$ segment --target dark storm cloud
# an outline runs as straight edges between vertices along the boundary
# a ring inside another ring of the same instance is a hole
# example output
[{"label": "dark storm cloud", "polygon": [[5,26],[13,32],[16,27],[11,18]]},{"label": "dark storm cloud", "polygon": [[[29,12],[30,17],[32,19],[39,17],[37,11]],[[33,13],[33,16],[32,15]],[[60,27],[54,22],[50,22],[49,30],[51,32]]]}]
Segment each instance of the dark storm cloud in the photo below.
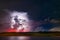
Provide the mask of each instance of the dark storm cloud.
[{"label": "dark storm cloud", "polygon": [[[0,1],[0,23],[4,22],[8,22],[9,18],[8,20],[9,16],[9,13],[8,13],[2,10],[7,9],[11,11],[15,11],[13,10],[18,11],[23,11],[28,12],[29,18],[33,20],[40,21],[38,20],[43,20],[47,18],[49,18],[47,17],[54,19],[52,18],[59,19],[60,19],[60,9],[59,11],[60,7],[59,4],[60,4],[58,0],[57,1],[57,2],[54,0],[24,0],[26,1],[21,0],[17,1],[12,1],[14,0],[10,1],[9,0],[7,1],[2,1],[4,0]],[[55,21],[53,20],[53,22],[57,22]],[[56,6],[57,6],[57,7],[56,8]],[[52,21],[51,20],[51,22],[52,22]],[[44,25],[44,27],[45,27],[45,26]],[[52,27],[51,26],[51,28],[52,28]]]},{"label": "dark storm cloud", "polygon": [[1,1],[0,4],[0,9],[7,9],[11,10],[24,11],[29,12],[27,13],[31,16],[28,16],[32,19],[37,20],[44,19],[45,16],[45,18],[50,17],[55,17],[57,15],[55,14],[54,16],[55,4],[54,5],[55,1],[53,0],[31,0],[25,1],[27,0],[23,1],[21,0],[19,1]]}]

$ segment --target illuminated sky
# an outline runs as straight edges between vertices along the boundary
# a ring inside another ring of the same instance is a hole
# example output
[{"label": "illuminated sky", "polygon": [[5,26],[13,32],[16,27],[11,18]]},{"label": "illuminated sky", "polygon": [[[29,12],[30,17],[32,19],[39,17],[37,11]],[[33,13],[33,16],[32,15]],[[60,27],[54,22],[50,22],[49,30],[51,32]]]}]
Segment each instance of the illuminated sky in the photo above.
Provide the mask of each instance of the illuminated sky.
[{"label": "illuminated sky", "polygon": [[11,1],[7,0],[9,1],[2,1],[4,0],[0,1],[0,24],[5,23],[9,23],[10,18],[9,20],[10,16],[9,13],[2,11],[5,9],[7,9],[11,11],[13,10],[14,12],[14,10],[17,11],[21,12],[19,11],[23,12],[27,12],[29,16],[30,19],[37,21],[42,20],[48,17],[59,19],[60,19],[60,12],[59,8],[60,10],[60,5],[58,4],[60,4],[59,0],[55,1],[57,0],[31,0],[25,1],[27,0],[23,1],[22,0],[16,1]]}]

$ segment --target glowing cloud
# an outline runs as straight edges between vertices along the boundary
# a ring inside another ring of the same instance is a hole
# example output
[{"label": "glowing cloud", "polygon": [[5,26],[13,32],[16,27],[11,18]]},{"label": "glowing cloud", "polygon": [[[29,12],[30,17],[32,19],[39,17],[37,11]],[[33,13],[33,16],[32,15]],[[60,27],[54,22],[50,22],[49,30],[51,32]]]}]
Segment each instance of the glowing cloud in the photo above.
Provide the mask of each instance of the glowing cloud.
[{"label": "glowing cloud", "polygon": [[[11,28],[14,28],[13,24],[14,26],[16,23],[14,19],[17,14],[18,18],[16,19],[18,19],[20,24],[21,24],[23,25],[16,28],[17,29],[17,33],[18,32],[22,29],[24,28],[25,30],[28,26],[29,28],[29,21],[28,17],[27,12],[20,12],[14,11],[9,13],[12,13],[10,14],[11,16]],[[20,21],[20,19],[21,19],[21,20]]]}]

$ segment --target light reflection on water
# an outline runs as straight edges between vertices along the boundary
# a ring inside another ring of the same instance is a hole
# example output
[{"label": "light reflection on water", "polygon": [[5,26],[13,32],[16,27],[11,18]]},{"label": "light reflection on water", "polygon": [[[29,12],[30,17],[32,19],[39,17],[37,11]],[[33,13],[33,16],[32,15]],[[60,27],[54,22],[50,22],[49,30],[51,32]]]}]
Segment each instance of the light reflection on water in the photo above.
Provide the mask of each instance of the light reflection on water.
[{"label": "light reflection on water", "polygon": [[28,36],[13,36],[8,38],[11,40],[30,40],[30,37]]},{"label": "light reflection on water", "polygon": [[5,36],[7,37],[3,36],[5,37],[0,37],[0,40],[60,40],[60,37],[39,37],[27,36]]},{"label": "light reflection on water", "polygon": [[29,40],[31,38],[28,36],[12,36],[8,38],[11,40]]}]

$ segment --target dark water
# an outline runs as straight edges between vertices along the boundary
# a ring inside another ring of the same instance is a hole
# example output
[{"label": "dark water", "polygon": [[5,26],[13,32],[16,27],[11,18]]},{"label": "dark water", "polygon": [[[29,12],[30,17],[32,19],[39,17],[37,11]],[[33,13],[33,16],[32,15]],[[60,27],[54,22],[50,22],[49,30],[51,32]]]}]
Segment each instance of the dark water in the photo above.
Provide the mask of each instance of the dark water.
[{"label": "dark water", "polygon": [[5,37],[0,37],[0,40],[60,40],[60,37],[37,37],[25,36],[7,36]]}]

